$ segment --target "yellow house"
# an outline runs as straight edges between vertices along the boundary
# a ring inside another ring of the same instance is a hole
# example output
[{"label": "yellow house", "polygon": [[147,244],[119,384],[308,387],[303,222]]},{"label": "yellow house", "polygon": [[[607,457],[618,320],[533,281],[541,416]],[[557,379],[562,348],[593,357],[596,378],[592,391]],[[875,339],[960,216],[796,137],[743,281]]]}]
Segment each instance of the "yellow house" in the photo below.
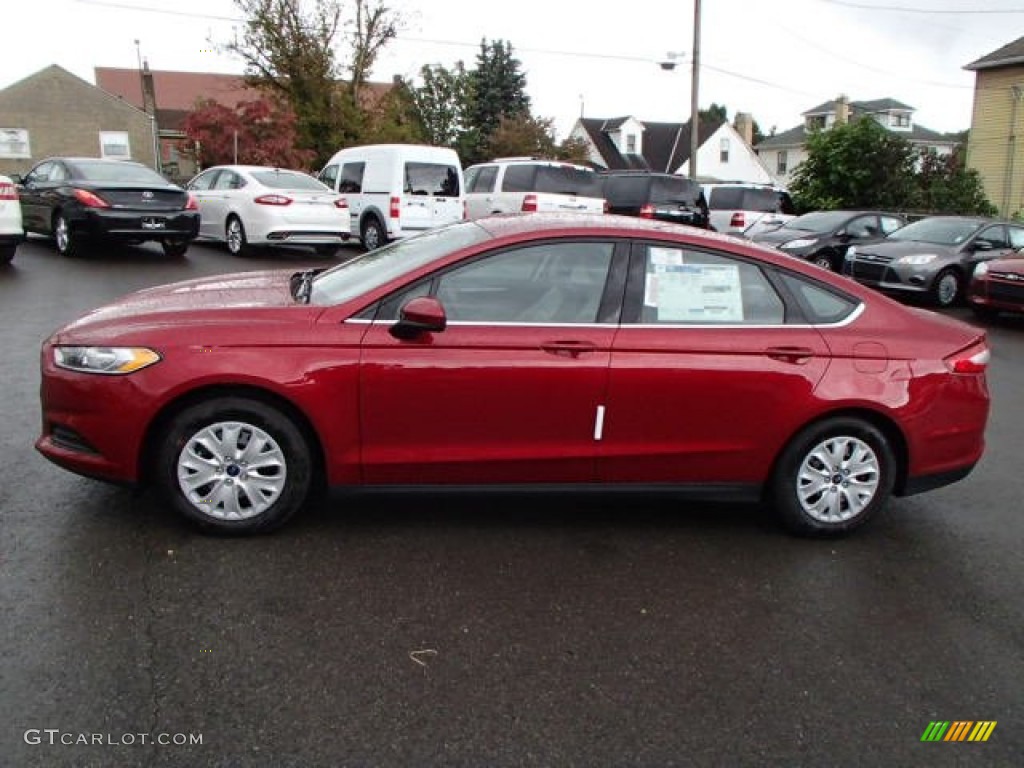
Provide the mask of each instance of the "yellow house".
[{"label": "yellow house", "polygon": [[972,121],[968,145],[967,165],[980,173],[986,194],[1002,216],[1024,215],[1024,137],[1018,137],[1024,118],[1024,36],[969,64],[964,68],[976,72]]}]

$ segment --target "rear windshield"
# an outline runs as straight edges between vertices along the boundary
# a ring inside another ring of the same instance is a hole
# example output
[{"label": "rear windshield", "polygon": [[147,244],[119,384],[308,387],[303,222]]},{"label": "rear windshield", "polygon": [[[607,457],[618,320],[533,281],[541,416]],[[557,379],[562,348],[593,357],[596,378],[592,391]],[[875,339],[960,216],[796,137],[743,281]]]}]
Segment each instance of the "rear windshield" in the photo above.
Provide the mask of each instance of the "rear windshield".
[{"label": "rear windshield", "polygon": [[261,184],[267,187],[278,189],[320,191],[329,191],[328,187],[310,176],[292,171],[282,170],[268,170],[264,171],[254,171],[250,174]]},{"label": "rear windshield", "polygon": [[532,192],[602,198],[602,179],[595,171],[570,165],[511,164],[506,168],[502,188],[505,192]]},{"label": "rear windshield", "polygon": [[454,166],[441,164],[417,162],[406,162],[405,167],[405,194],[453,197],[457,197],[461,194],[458,169]]},{"label": "rear windshield", "polygon": [[130,163],[107,161],[78,161],[72,166],[77,172],[77,176],[90,181],[138,183],[166,186],[170,183],[166,179],[147,167]]},{"label": "rear windshield", "polygon": [[688,205],[696,205],[701,195],[700,185],[688,179],[670,176],[638,175],[609,176],[605,177],[604,195],[612,206],[641,206],[648,203],[658,204],[663,203],[672,203]]},{"label": "rear windshield", "polygon": [[764,212],[775,212],[790,215],[795,214],[795,209],[788,193],[767,188],[731,187],[716,187],[711,190],[709,202],[709,207],[713,210],[738,210]]}]

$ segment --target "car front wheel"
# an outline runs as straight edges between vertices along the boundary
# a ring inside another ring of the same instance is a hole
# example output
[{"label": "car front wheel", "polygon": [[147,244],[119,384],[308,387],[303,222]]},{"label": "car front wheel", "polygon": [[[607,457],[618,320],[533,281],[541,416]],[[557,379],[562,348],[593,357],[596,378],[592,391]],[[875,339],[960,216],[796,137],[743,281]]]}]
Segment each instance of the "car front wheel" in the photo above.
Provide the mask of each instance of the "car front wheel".
[{"label": "car front wheel", "polygon": [[277,409],[258,401],[239,397],[219,397],[189,407],[174,418],[157,452],[156,476],[165,498],[175,510],[205,529],[226,533],[245,534],[267,532],[282,525],[303,506],[310,494],[313,482],[313,462],[309,444],[293,420]]},{"label": "car front wheel", "polygon": [[245,229],[240,219],[236,216],[232,215],[227,221],[226,226],[226,235],[225,237],[228,251],[235,256],[244,256],[248,255],[249,247]]},{"label": "car front wheel", "polygon": [[963,280],[959,272],[951,268],[947,268],[937,275],[932,286],[932,301],[938,306],[944,308],[953,306],[959,302],[961,296]]},{"label": "car front wheel", "polygon": [[777,463],[772,482],[772,494],[782,522],[795,534],[816,536],[832,536],[844,534],[862,525],[885,503],[894,485],[896,461],[889,442],[881,431],[869,423],[856,418],[832,418],[811,426],[796,436],[784,450]]}]

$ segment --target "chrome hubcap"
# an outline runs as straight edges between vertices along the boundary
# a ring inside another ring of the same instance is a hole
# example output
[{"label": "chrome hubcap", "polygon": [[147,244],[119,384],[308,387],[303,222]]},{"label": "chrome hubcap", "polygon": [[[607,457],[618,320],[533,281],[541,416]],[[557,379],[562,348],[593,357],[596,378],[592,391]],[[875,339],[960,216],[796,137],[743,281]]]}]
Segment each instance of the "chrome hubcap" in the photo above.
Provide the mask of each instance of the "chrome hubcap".
[{"label": "chrome hubcap", "polygon": [[376,249],[379,245],[379,235],[377,227],[373,226],[368,226],[364,239],[364,246],[369,250]]},{"label": "chrome hubcap", "polygon": [[57,219],[55,235],[57,246],[60,251],[63,251],[67,249],[69,238],[68,224],[64,218],[61,217]]},{"label": "chrome hubcap", "polygon": [[818,257],[814,263],[818,266],[827,270],[831,270],[831,262],[829,258],[825,257]]},{"label": "chrome hubcap", "polygon": [[938,296],[941,303],[945,305],[951,303],[955,298],[958,288],[958,280],[956,276],[952,274],[946,274],[940,281],[938,287]]},{"label": "chrome hubcap", "polygon": [[881,471],[879,461],[873,449],[865,442],[855,437],[831,437],[810,450],[800,466],[796,481],[798,498],[802,508],[814,520],[825,523],[844,522],[859,515],[870,503],[878,490],[881,480]]},{"label": "chrome hubcap", "polygon": [[243,237],[240,223],[237,220],[233,219],[228,225],[227,236],[227,242],[229,250],[233,253],[237,253],[241,250]]},{"label": "chrome hubcap", "polygon": [[261,514],[275,502],[284,490],[288,477],[285,456],[279,445],[268,433],[257,427],[242,422],[228,421],[208,425],[187,440],[178,458],[177,475],[180,489],[191,504],[205,515],[221,520],[244,520]]}]

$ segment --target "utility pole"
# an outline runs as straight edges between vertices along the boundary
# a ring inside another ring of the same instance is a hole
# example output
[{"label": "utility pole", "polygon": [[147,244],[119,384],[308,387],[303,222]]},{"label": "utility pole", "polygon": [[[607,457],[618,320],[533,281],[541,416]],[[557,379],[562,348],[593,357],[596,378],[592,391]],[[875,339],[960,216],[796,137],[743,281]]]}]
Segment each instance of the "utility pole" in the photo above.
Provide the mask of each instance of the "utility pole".
[{"label": "utility pole", "polygon": [[700,35],[701,11],[701,0],[694,0],[694,28],[692,58],[691,107],[691,124],[689,174],[689,178],[696,180],[697,176],[697,154],[699,146],[699,97],[698,93],[699,83]]}]

